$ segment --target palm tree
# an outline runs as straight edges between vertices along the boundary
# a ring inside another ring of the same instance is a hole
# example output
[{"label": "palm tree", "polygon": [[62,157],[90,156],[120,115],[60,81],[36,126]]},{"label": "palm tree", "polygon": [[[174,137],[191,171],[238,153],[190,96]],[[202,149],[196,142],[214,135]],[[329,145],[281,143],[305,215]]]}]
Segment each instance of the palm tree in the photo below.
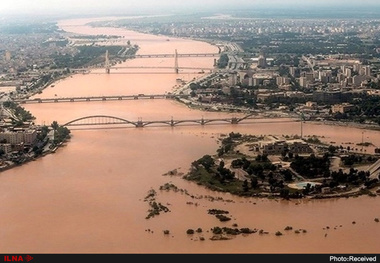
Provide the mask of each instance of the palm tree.
[{"label": "palm tree", "polygon": [[60,125],[56,122],[58,121],[53,121],[51,125],[51,126],[55,132],[58,128],[59,126]]}]

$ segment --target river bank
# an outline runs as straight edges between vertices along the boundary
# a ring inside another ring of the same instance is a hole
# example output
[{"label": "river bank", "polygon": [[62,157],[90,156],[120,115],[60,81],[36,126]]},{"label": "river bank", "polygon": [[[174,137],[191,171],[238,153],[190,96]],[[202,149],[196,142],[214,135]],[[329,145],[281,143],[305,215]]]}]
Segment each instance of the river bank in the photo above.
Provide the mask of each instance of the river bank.
[{"label": "river bank", "polygon": [[[303,143],[303,148],[308,147],[310,152],[301,154],[290,152],[292,139],[281,139],[278,147],[275,142],[262,141],[267,135],[262,136],[244,135],[237,133],[230,133],[229,136],[220,137],[221,144],[215,155],[205,155],[192,163],[190,171],[182,178],[195,182],[209,189],[219,192],[227,192],[237,196],[266,198],[297,199],[303,198],[312,199],[340,198],[345,197],[356,197],[362,195],[376,196],[380,194],[380,184],[375,172],[367,172],[370,166],[365,165],[363,169],[359,167],[346,167],[334,164],[334,170],[331,170],[331,160],[342,155],[335,155],[331,152],[329,147],[316,144],[312,148],[304,141],[297,138],[297,148]],[[279,148],[283,143],[290,153],[278,151],[277,155],[263,153],[258,147],[264,144],[269,144],[268,149]],[[312,165],[313,169],[320,169],[320,173],[313,175],[305,172],[301,175],[299,171],[309,171],[311,162],[317,163]],[[343,175],[350,177],[360,176],[356,179],[344,180],[337,178],[337,170]],[[373,155],[372,165],[377,161],[377,157]],[[330,167],[326,170],[321,169],[326,165]],[[346,169],[350,169],[348,174],[344,174]],[[302,166],[296,165],[297,161]],[[354,156],[358,154],[350,153]]]},{"label": "river bank", "polygon": [[63,140],[57,143],[53,143],[54,139],[55,138],[51,135],[47,135],[47,138],[45,138],[46,143],[45,141],[41,146],[40,144],[40,149],[39,153],[35,152],[36,151],[31,151],[22,155],[22,158],[18,158],[17,161],[9,160],[5,160],[7,161],[2,160],[2,163],[6,165],[4,165],[0,166],[0,172],[3,172],[11,169],[17,167],[24,165],[30,162],[35,161],[48,155],[53,154],[60,148],[64,147],[69,141],[71,137],[70,136],[66,136]]},{"label": "river bank", "polygon": [[[181,172],[188,170],[192,161],[207,153],[214,154],[218,147],[219,134],[237,133],[258,135],[265,134],[299,134],[299,124],[266,122],[241,125],[185,125],[158,127],[108,129],[109,126],[73,130],[74,136],[65,149],[20,167],[5,171],[0,178],[2,204],[0,208],[1,238],[0,244],[4,253],[211,253],[370,253],[378,250],[379,236],[379,225],[373,222],[378,216],[378,198],[366,197],[313,200],[308,199],[286,200],[235,196],[228,193],[215,192],[181,177]],[[171,114],[183,119],[216,118],[231,118],[232,113],[197,111],[170,100],[132,100],[124,101],[25,104],[26,108],[34,114],[38,123],[57,121],[62,123],[85,116],[96,115],[116,116],[129,120],[143,119],[156,120],[170,119]],[[176,84],[177,74],[135,74],[87,74],[65,79],[42,93],[40,97],[65,96],[87,96],[91,94],[163,94]],[[121,34],[132,41],[137,40],[143,54],[169,53],[180,47],[181,52],[214,52],[209,46],[199,43],[147,36],[128,31],[78,26],[79,22],[73,21],[65,28],[79,33],[110,34]],[[350,141],[360,143],[361,131],[337,126],[317,126],[305,123],[303,135],[316,134],[338,142]],[[122,65],[143,66],[147,63],[173,66],[173,60],[157,59],[136,59]],[[161,215],[147,218],[152,207],[145,199],[152,189],[156,191],[154,200],[162,211]],[[231,234],[226,242],[220,242],[214,235],[222,229],[226,229]],[[194,67],[205,66],[196,59],[184,58],[182,63]],[[171,171],[173,166],[181,169],[176,175],[162,176],[166,171]],[[378,132],[372,132],[373,142],[379,144]],[[224,215],[230,217],[230,221],[220,221],[225,219]],[[244,232],[237,232],[236,228],[244,228]],[[256,234],[246,235],[256,229]],[[280,230],[283,235],[275,235]]]}]

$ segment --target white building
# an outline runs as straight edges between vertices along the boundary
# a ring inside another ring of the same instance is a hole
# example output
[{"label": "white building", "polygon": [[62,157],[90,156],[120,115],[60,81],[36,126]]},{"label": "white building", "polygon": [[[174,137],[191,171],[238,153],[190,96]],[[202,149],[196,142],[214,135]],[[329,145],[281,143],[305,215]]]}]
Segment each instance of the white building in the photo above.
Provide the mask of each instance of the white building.
[{"label": "white building", "polygon": [[35,141],[37,137],[37,131],[32,129],[27,129],[29,130],[9,131],[5,131],[0,133],[0,141],[3,144],[18,145],[22,144],[28,146],[32,145]]}]

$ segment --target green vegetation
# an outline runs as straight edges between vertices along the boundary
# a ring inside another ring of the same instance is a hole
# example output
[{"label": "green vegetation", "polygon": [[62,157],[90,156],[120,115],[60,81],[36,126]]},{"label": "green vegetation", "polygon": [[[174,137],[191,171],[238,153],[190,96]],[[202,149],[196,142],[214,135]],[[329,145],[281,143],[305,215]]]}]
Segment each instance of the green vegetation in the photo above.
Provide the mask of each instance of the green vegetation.
[{"label": "green vegetation", "polygon": [[216,235],[234,235],[245,234],[249,234],[256,233],[257,231],[257,229],[243,228],[239,228],[221,227],[215,227],[213,228],[212,229],[212,233]]},{"label": "green vegetation", "polygon": [[147,195],[144,199],[144,201],[149,203],[149,207],[148,214],[146,217],[146,219],[148,219],[157,216],[162,212],[170,212],[169,208],[165,206],[161,203],[156,201],[156,197],[157,193],[154,189],[150,189],[152,190],[149,190]]},{"label": "green vegetation", "polygon": [[12,112],[12,116],[11,117],[15,126],[21,126],[25,123],[23,122],[33,121],[35,118],[31,113],[20,106],[16,103],[12,101],[5,101],[4,103],[3,101],[3,106],[8,109],[9,109],[10,112]]},{"label": "green vegetation", "polygon": [[123,47],[109,46],[111,47],[99,46],[79,46],[77,54],[73,56],[68,54],[64,55],[58,55],[54,57],[55,68],[79,68],[88,66],[93,65],[99,63],[104,63],[105,60],[104,55],[108,49],[110,56],[116,54]]},{"label": "green vegetation", "polygon": [[208,212],[209,214],[216,215],[214,216],[222,222],[228,221],[232,219],[224,214],[228,214],[229,212],[224,210],[214,209],[209,209]]},{"label": "green vegetation", "polygon": [[351,166],[358,165],[369,164],[374,163],[377,159],[376,157],[370,156],[364,157],[366,156],[355,154],[351,154],[346,156],[341,157],[342,162],[344,166]]},{"label": "green vegetation", "polygon": [[[282,167],[282,165],[272,163],[267,155],[258,153],[253,157],[249,157],[236,151],[235,147],[243,142],[249,142],[249,138],[254,140],[258,139],[234,133],[230,133],[229,136],[222,139],[222,144],[217,151],[216,156],[206,155],[193,162],[189,173],[183,178],[197,183],[215,191],[228,192],[239,196],[280,197],[285,199],[294,198],[301,198],[307,196],[312,196],[319,199],[322,195],[322,189],[329,189],[327,193],[342,193],[354,189],[357,194],[370,194],[372,188],[379,185],[379,178],[370,178],[368,172],[358,170],[351,167],[349,171],[345,173],[342,169],[330,171],[330,160],[337,151],[337,147],[331,145],[325,148],[324,152],[317,156],[313,153],[308,155],[303,155],[286,153],[278,156],[283,161],[288,163],[289,167]],[[377,158],[373,156],[354,155],[342,156],[342,161],[345,165],[368,164],[375,162]],[[289,188],[288,184],[293,183],[302,182],[301,177],[305,180],[317,180],[318,184],[313,185],[309,183],[302,189]],[[208,211],[214,214],[221,221],[229,221],[228,217],[224,215],[222,211]],[[313,138],[308,138],[314,142],[320,142]],[[228,161],[230,162],[229,168],[224,163]]]},{"label": "green vegetation", "polygon": [[219,59],[217,63],[218,68],[226,68],[228,64],[229,61],[228,56],[227,54],[222,54]]},{"label": "green vegetation", "polygon": [[295,157],[290,166],[297,172],[303,176],[307,178],[317,178],[322,176],[327,177],[331,176],[330,175],[330,161],[329,156],[330,155],[326,154],[322,157],[318,157],[313,154],[309,155],[311,156],[306,157],[295,155]]},{"label": "green vegetation", "polygon": [[[367,57],[371,55],[373,56],[377,56],[375,51],[376,45],[373,43],[366,43],[360,38],[360,34],[358,31],[357,35],[351,35],[347,33],[337,34],[318,34],[316,33],[312,35],[306,36],[300,33],[283,32],[285,33],[276,32],[270,35],[265,34],[261,35],[253,35],[240,43],[246,52],[255,52],[257,46],[266,46],[266,52],[272,54],[291,55],[300,56],[304,54],[368,54]],[[277,41],[277,45],[270,44]]]},{"label": "green vegetation", "polygon": [[[67,127],[61,126],[55,121],[51,124],[51,127],[54,131],[54,140],[50,141],[49,135],[49,127],[44,125],[42,126],[30,126],[32,125],[28,122],[32,122],[35,118],[29,111],[27,111],[16,103],[12,101],[7,101],[3,102],[4,109],[5,107],[9,113],[12,120],[13,129],[14,128],[20,127],[24,129],[30,128],[36,129],[37,132],[36,139],[30,147],[29,146],[22,150],[19,150],[16,155],[9,157],[9,160],[17,164],[21,164],[30,160],[33,158],[40,156],[44,153],[45,146],[50,142],[49,149],[52,149],[63,142],[70,137],[70,131]],[[9,143],[4,138],[0,143]],[[0,151],[0,155],[4,155],[4,151]]]},{"label": "green vegetation", "polygon": [[126,46],[97,46],[92,45],[88,46],[78,46],[78,53],[73,56],[71,55],[58,55],[54,57],[54,62],[55,66],[52,68],[77,68],[86,67],[98,64],[104,64],[106,52],[108,49],[110,61],[115,60],[120,61],[125,59],[125,57],[119,54],[123,51],[125,51],[125,55],[130,56],[135,54],[138,49],[138,45],[128,47],[126,51]]},{"label": "green vegetation", "polygon": [[51,125],[54,131],[54,137],[53,146],[61,143],[67,139],[68,138],[69,138],[71,132],[70,131],[67,127],[59,125],[56,121],[53,121]]},{"label": "green vegetation", "polygon": [[[248,138],[238,133],[230,133],[228,137],[224,138],[220,147],[217,151],[219,157],[233,156],[231,163],[231,168],[236,169],[241,169],[247,173],[246,179],[242,180],[237,178],[232,170],[226,167],[223,159],[217,163],[212,156],[206,155],[195,161],[192,164],[190,173],[184,178],[188,180],[194,181],[211,189],[219,191],[223,191],[242,196],[254,196],[262,194],[264,188],[269,188],[265,192],[272,194],[282,194],[281,190],[285,188],[284,182],[290,182],[294,179],[292,173],[287,169],[282,169],[270,162],[267,155],[258,155],[255,159],[249,160],[244,156],[232,152],[234,148],[238,143]],[[300,193],[294,192],[282,192],[288,196],[299,197]]]},{"label": "green vegetation", "polygon": [[380,125],[380,96],[373,96],[366,94],[361,93],[351,97],[348,102],[354,105],[355,109],[350,111],[349,113],[341,113],[339,112],[332,115],[333,120],[351,120],[357,122],[362,123],[366,121],[371,121]]}]

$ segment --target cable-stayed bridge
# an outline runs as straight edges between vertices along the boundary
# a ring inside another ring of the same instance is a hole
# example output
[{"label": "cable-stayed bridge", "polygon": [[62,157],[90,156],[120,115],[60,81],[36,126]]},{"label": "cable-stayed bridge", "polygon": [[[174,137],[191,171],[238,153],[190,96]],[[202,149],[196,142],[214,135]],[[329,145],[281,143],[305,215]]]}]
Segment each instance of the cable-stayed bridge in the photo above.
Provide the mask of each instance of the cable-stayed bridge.
[{"label": "cable-stayed bridge", "polygon": [[[110,74],[112,68],[112,73],[115,73],[114,70],[121,69],[132,69],[130,68],[139,69],[173,69],[174,73],[178,74],[180,70],[187,70],[192,69],[201,71],[214,70],[214,67],[180,67],[179,65],[178,58],[187,57],[219,57],[221,53],[193,53],[179,54],[176,49],[173,54],[145,54],[126,56],[125,58],[129,59],[136,58],[174,58],[174,64],[172,67],[166,66],[143,66],[139,67],[131,66],[118,66],[112,65],[109,56],[108,49],[105,54],[105,60],[104,65],[100,67],[76,68],[70,69],[72,72],[87,73],[91,70],[96,69],[104,68],[106,74]],[[122,74],[126,74],[129,72],[116,72]],[[161,71],[156,73],[162,73]],[[153,71],[149,73],[154,73]]]}]

